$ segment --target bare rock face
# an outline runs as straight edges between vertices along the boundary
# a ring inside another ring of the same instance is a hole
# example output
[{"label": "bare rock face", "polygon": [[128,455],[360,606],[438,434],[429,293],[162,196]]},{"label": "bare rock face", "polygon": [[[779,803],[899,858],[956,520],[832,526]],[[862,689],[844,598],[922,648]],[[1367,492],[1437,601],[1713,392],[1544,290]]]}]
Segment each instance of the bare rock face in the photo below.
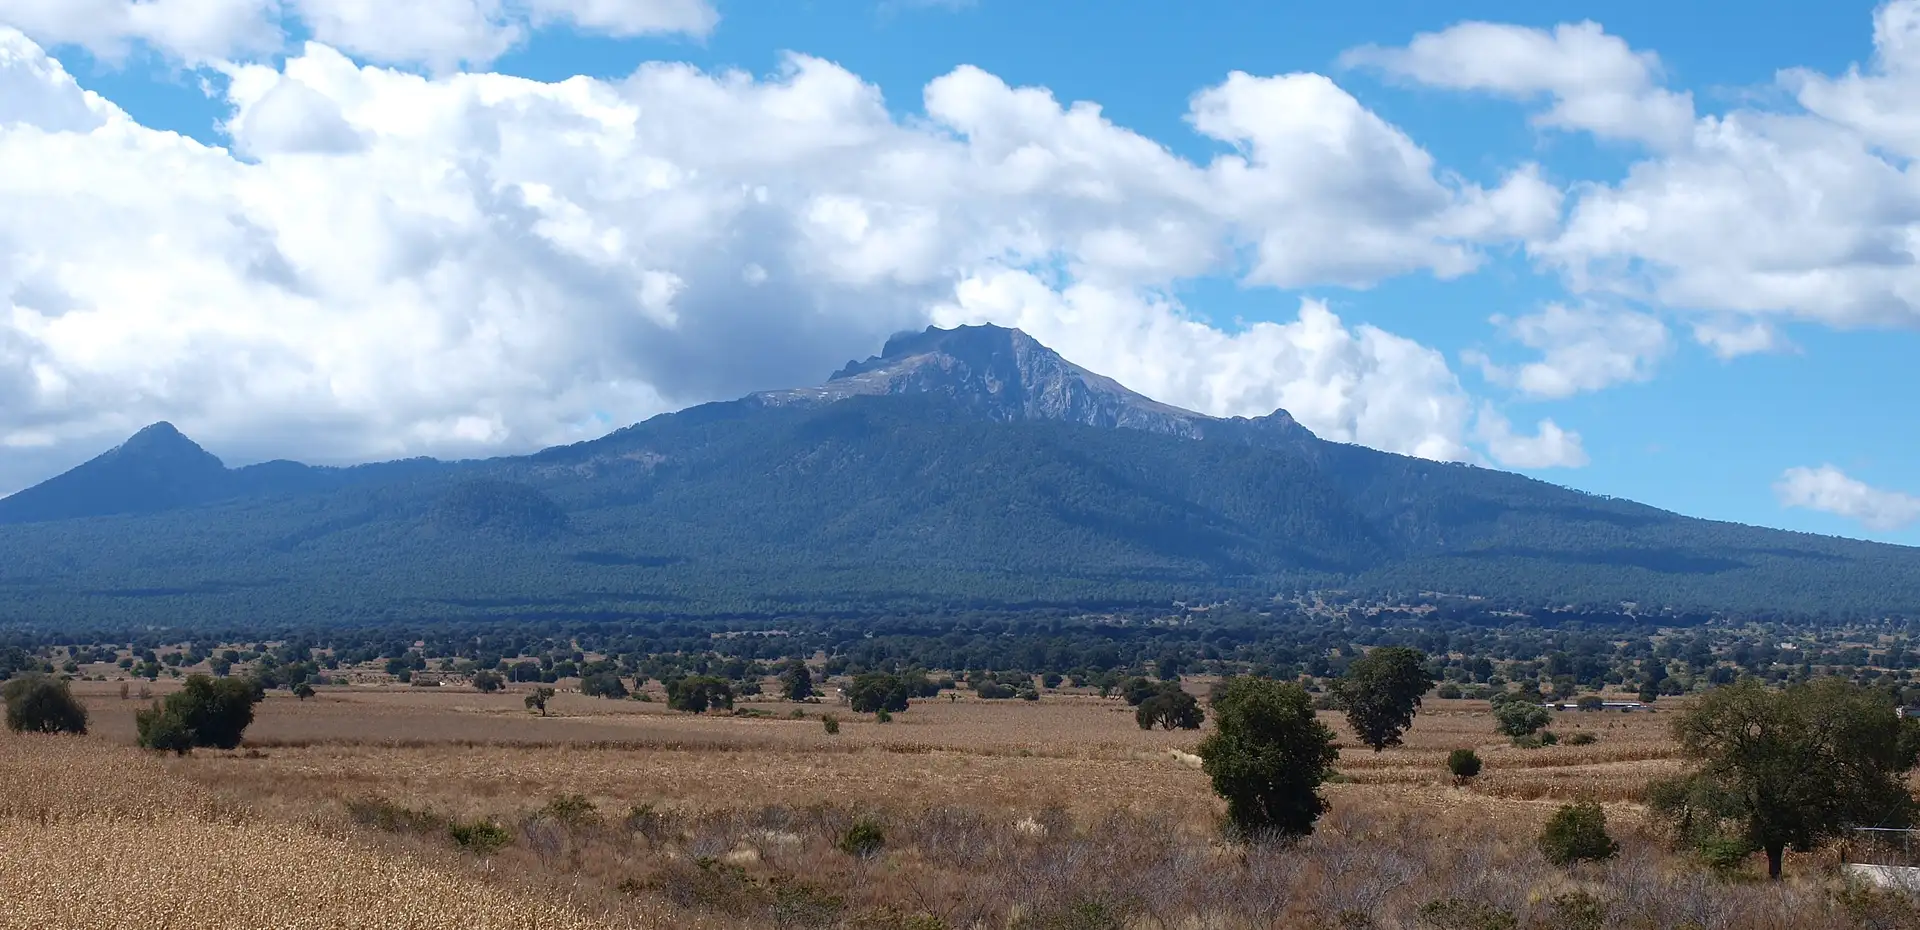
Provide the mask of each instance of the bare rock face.
[{"label": "bare rock face", "polygon": [[1067,360],[1020,330],[981,325],[895,336],[887,342],[881,355],[849,364],[820,386],[756,394],[751,400],[770,406],[817,405],[862,395],[929,393],[953,398],[996,420],[1060,420],[1095,427],[1132,429],[1196,439],[1226,439],[1264,446],[1298,442],[1312,435],[1283,410],[1257,419],[1213,417],[1157,402]]}]

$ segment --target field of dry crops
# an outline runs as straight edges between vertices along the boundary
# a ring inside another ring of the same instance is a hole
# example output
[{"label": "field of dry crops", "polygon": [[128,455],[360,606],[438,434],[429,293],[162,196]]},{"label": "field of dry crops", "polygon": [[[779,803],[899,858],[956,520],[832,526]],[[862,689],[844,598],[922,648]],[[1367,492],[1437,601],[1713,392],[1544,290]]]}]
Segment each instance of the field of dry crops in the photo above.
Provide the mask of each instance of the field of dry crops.
[{"label": "field of dry crops", "polygon": [[[653,704],[558,695],[543,718],[526,712],[519,695],[387,686],[326,689],[309,701],[270,696],[241,751],[159,759],[131,748],[133,702],[108,683],[80,683],[96,726],[87,739],[8,737],[0,747],[0,896],[30,906],[0,911],[0,926],[807,927],[1421,927],[1420,907],[1447,898],[1473,902],[1537,927],[1855,927],[1876,916],[1835,895],[1831,857],[1797,857],[1782,885],[1717,880],[1665,851],[1633,802],[1645,780],[1677,769],[1664,713],[1556,713],[1559,733],[1592,732],[1594,743],[1527,750],[1506,746],[1481,702],[1429,700],[1403,748],[1343,748],[1340,781],[1326,789],[1334,808],[1314,837],[1293,849],[1239,849],[1218,840],[1220,806],[1187,758],[1200,734],[1139,731],[1123,701],[1054,693],[1037,702],[930,699],[883,725],[827,705],[760,704],[767,716],[686,716]],[[1531,840],[1556,803],[1583,796],[1604,801],[1626,852],[1613,863],[1570,873],[1545,864]],[[1475,747],[1488,765],[1472,786],[1456,786],[1443,768],[1447,751]],[[864,822],[881,838],[872,848],[848,848],[848,832]],[[842,732],[828,736],[819,715],[839,711]],[[454,840],[481,824],[497,842]]]}]

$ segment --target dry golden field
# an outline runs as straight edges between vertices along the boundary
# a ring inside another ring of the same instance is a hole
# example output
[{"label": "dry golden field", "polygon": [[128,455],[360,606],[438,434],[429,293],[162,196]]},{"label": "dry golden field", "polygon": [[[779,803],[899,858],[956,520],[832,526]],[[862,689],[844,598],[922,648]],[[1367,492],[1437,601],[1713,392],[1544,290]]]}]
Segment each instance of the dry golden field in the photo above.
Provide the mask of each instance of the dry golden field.
[{"label": "dry golden field", "polygon": [[[931,699],[881,725],[830,705],[756,704],[768,717],[678,715],[657,704],[557,695],[543,719],[522,707],[522,693],[398,687],[325,688],[305,703],[278,692],[262,704],[242,750],[160,758],[132,749],[132,701],[110,683],[75,683],[94,715],[90,737],[0,737],[0,896],[0,926],[543,927],[597,926],[998,928],[1423,927],[1420,906],[1448,897],[1485,904],[1536,928],[1814,928],[1870,926],[1887,915],[1836,899],[1832,856],[1791,856],[1786,883],[1717,880],[1666,851],[1634,802],[1646,780],[1678,770],[1662,713],[1556,713],[1555,731],[1594,733],[1594,744],[1518,750],[1496,735],[1485,702],[1428,700],[1404,746],[1378,753],[1346,745],[1320,831],[1292,849],[1240,848],[1219,841],[1219,805],[1187,752],[1202,734],[1140,731],[1122,700],[1054,693],[1037,702]],[[1531,841],[1557,803],[1586,796],[1604,801],[1624,853],[1612,863],[1569,871],[1548,866]],[[1448,750],[1475,747],[1487,769],[1471,786],[1456,786],[1443,768]],[[503,848],[461,847],[451,832],[474,823],[502,827]],[[840,841],[864,819],[885,836],[871,855],[850,854]],[[1579,924],[1587,904],[1605,908],[1601,923]],[[838,736],[824,733],[822,712],[844,721]]]}]

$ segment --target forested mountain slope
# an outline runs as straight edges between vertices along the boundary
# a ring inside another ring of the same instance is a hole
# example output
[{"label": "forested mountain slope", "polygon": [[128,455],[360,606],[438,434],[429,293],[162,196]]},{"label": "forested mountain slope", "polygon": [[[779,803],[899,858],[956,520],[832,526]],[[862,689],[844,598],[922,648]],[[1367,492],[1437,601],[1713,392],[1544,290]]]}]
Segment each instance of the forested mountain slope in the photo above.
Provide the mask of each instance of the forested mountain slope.
[{"label": "forested mountain slope", "polygon": [[1665,607],[1742,612],[1920,614],[1920,550],[1698,520],[1477,467],[1434,463],[1316,439],[1283,412],[1257,419],[1214,419],[1158,404],[1065,361],[1016,331],[979,327],[895,339],[881,357],[852,365],[820,388],[762,394],[664,415],[597,440],[520,457],[456,463],[421,461],[325,470],[287,463],[230,470],[168,427],[0,505],[0,618],[55,623],[423,620],[474,615],[625,617],[882,613],[949,608],[1104,607],[1332,587],[1395,593],[1439,591],[1528,604]]}]

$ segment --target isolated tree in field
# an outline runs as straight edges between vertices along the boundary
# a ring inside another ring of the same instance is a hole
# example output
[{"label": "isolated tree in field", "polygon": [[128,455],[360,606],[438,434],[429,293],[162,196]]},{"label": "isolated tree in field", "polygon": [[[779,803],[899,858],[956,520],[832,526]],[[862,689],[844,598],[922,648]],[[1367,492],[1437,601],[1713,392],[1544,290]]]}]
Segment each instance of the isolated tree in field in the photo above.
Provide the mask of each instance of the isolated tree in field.
[{"label": "isolated tree in field", "polygon": [[814,690],[811,672],[803,661],[795,660],[787,666],[781,677],[783,694],[788,701],[803,701],[813,696]]},{"label": "isolated tree in field", "polygon": [[314,688],[306,682],[302,681],[293,687],[292,692],[299,700],[304,701],[315,696],[316,692]]},{"label": "isolated tree in field", "polygon": [[474,672],[472,679],[472,684],[475,689],[485,693],[490,693],[500,690],[506,685],[502,676],[495,672],[486,670]]},{"label": "isolated tree in field", "polygon": [[1170,686],[1139,704],[1136,713],[1136,722],[1142,730],[1149,730],[1157,725],[1166,730],[1181,729],[1199,729],[1204,721],[1204,713],[1193,696],[1175,686]]},{"label": "isolated tree in field", "polygon": [[1717,821],[1748,847],[1767,854],[1769,878],[1779,878],[1785,851],[1805,852],[1851,825],[1902,826],[1912,822],[1915,806],[1904,781],[1920,754],[1919,721],[1901,719],[1886,696],[1839,678],[1825,678],[1776,691],[1751,678],[1709,691],[1673,723],[1683,753],[1695,766],[1689,780],[1653,785],[1648,792],[1655,808],[1678,822]]},{"label": "isolated tree in field", "polygon": [[621,678],[615,673],[599,673],[582,678],[580,687],[581,693],[586,696],[620,700],[629,697],[629,692]]},{"label": "isolated tree in field", "polygon": [[857,676],[847,690],[851,710],[862,713],[874,713],[884,710],[890,712],[901,712],[907,710],[912,689],[908,682],[897,676],[880,673],[869,673]]},{"label": "isolated tree in field", "polygon": [[1425,694],[1434,684],[1434,678],[1424,668],[1426,657],[1422,651],[1406,647],[1380,647],[1351,663],[1344,678],[1337,683],[1335,688],[1345,708],[1347,720],[1362,742],[1379,752],[1387,746],[1401,745],[1401,736],[1411,724]]},{"label": "isolated tree in field", "polygon": [[1308,835],[1327,806],[1318,791],[1338,757],[1334,733],[1316,718],[1309,695],[1300,685],[1244,676],[1230,682],[1213,704],[1216,731],[1203,740],[1197,749],[1216,792],[1227,800],[1229,817],[1238,834],[1247,837]]},{"label": "isolated tree in field", "polygon": [[555,696],[556,692],[554,688],[541,686],[528,693],[524,699],[525,706],[530,710],[537,710],[542,717],[547,716],[547,706],[550,699]]},{"label": "isolated tree in field", "polygon": [[694,676],[667,681],[669,705],[672,709],[692,713],[704,713],[712,707],[732,708],[735,695],[730,685],[724,680],[709,676]]},{"label": "isolated tree in field", "polygon": [[216,679],[197,673],[187,678],[182,689],[136,714],[136,726],[139,744],[145,748],[183,753],[197,747],[232,749],[238,746],[254,715],[254,705],[264,699],[264,692],[257,681],[249,678],[230,678]]},{"label": "isolated tree in field", "polygon": [[1523,699],[1506,701],[1495,706],[1493,715],[1498,732],[1516,739],[1528,737],[1551,722],[1551,713],[1544,708]]},{"label": "isolated tree in field", "polygon": [[4,695],[7,727],[14,732],[55,733],[60,732],[85,734],[88,727],[88,711],[72,694],[69,683],[39,674],[9,679],[0,691]]}]

